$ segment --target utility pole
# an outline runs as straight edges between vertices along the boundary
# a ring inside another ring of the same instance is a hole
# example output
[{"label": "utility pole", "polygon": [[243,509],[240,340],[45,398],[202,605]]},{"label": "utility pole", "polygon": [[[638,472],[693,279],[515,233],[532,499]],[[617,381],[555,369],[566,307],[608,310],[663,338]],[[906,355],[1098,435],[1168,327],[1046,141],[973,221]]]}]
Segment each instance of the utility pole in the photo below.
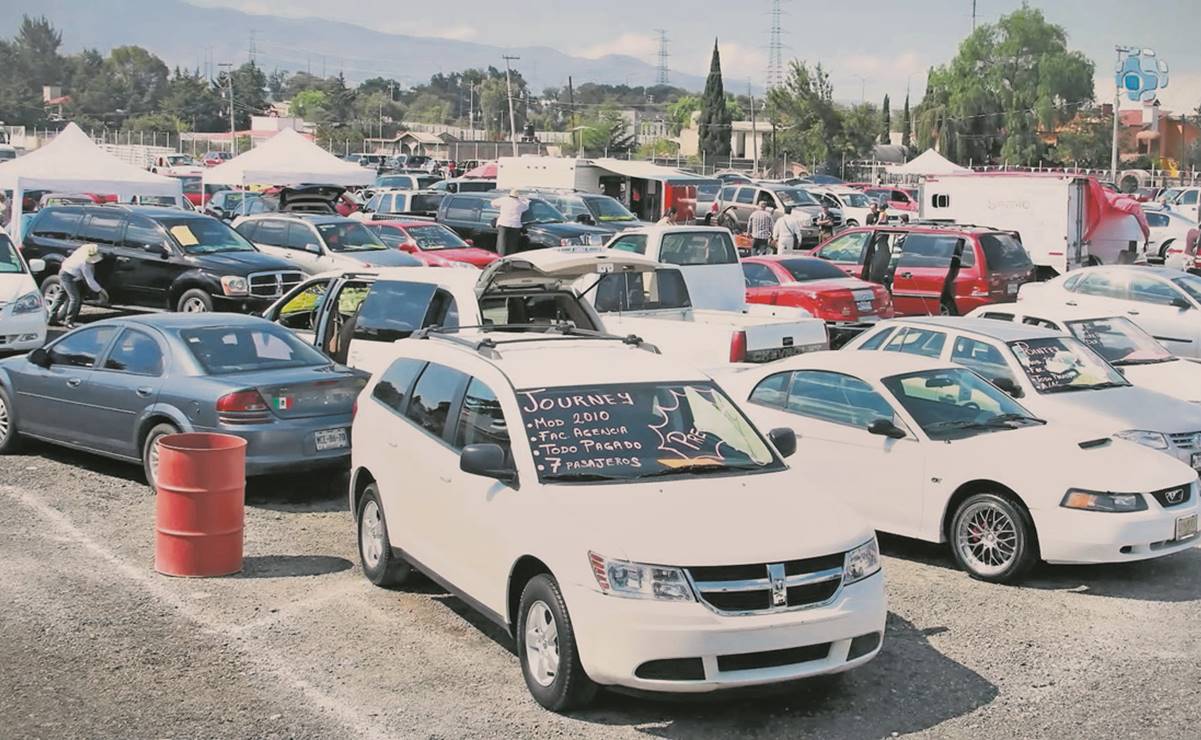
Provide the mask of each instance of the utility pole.
[{"label": "utility pole", "polygon": [[472,132],[472,136],[474,139],[474,83],[469,82],[469,123],[468,130]]},{"label": "utility pole", "polygon": [[[568,84],[569,92],[569,100],[572,136],[574,141],[576,134],[576,124],[574,102],[573,78],[569,76]],[[577,160],[580,156],[580,151],[582,144],[577,144],[575,153]]]},{"label": "utility pole", "polygon": [[234,89],[233,82],[233,63],[221,63],[217,66],[221,68],[228,68],[227,76],[230,107],[230,123],[231,145],[230,150],[233,155],[237,157],[237,143],[235,119]]},{"label": "utility pole", "polygon": [[752,92],[750,83],[748,81],[748,96],[750,100],[752,131],[751,141],[753,152],[753,165],[752,172],[758,177],[759,165],[759,141],[757,135],[756,103]]},{"label": "utility pole", "polygon": [[[1122,89],[1119,83],[1115,83],[1115,90],[1113,106],[1113,126],[1111,160],[1111,181],[1116,184],[1119,164],[1119,127],[1120,119],[1119,112]],[[1122,69],[1123,56],[1134,51],[1139,51],[1139,47],[1129,47],[1116,45],[1115,50],[1117,57],[1117,69]]]},{"label": "utility pole", "polygon": [[515,117],[511,84],[511,62],[519,60],[521,57],[505,55],[503,57],[506,64],[506,82],[510,123],[512,146],[512,157],[518,157],[518,143],[515,124]]},{"label": "utility pole", "polygon": [[976,28],[977,18],[977,0],[972,0],[971,22],[972,26],[972,31],[974,32]]}]

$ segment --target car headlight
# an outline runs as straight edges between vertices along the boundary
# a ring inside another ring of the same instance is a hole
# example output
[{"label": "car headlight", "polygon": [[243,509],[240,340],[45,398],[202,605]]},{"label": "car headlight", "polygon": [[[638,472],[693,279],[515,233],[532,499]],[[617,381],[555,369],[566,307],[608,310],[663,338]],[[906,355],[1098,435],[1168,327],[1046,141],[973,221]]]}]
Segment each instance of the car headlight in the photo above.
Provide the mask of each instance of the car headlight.
[{"label": "car headlight", "polygon": [[844,585],[848,585],[872,576],[881,569],[879,549],[877,539],[873,536],[871,540],[847,552],[844,561]]},{"label": "car headlight", "polygon": [[589,559],[594,576],[602,592],[620,597],[676,601],[694,601],[694,596],[681,568],[650,565],[618,560],[611,560],[589,551]]},{"label": "car headlight", "polygon": [[223,293],[227,296],[240,296],[248,294],[248,283],[246,277],[236,276],[221,276],[221,282]]},{"label": "car headlight", "polygon": [[1166,435],[1158,432],[1139,430],[1127,430],[1116,433],[1115,437],[1140,444],[1158,450],[1167,450],[1170,446]]},{"label": "car headlight", "polygon": [[36,290],[23,295],[14,301],[12,305],[12,314],[23,314],[32,313],[41,310],[42,306],[42,300],[40,295]]},{"label": "car headlight", "polygon": [[1070,489],[1065,493],[1060,505],[1065,508],[1089,511],[1115,513],[1134,512],[1147,510],[1148,506],[1143,496],[1137,493],[1121,493],[1097,492],[1078,489]]}]

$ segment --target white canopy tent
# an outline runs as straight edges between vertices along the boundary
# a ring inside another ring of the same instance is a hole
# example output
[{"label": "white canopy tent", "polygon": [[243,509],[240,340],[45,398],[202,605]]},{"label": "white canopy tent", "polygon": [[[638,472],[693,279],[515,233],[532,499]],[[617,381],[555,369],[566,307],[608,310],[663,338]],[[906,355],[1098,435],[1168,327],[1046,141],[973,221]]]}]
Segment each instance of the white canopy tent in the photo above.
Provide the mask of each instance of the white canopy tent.
[{"label": "white canopy tent", "polygon": [[203,176],[203,183],[235,186],[262,185],[276,185],[325,184],[349,186],[372,184],[376,178],[376,172],[338,158],[307,139],[294,129],[284,129],[260,145],[207,171]]},{"label": "white canopy tent", "polygon": [[918,176],[923,175],[944,175],[970,171],[967,168],[957,165],[944,157],[933,149],[929,149],[905,164],[889,166],[885,169],[889,174]]},{"label": "white canopy tent", "polygon": [[174,198],[178,204],[183,199],[182,182],[178,179],[157,175],[122,161],[99,148],[76,124],[70,123],[49,143],[19,158],[0,164],[0,189],[13,192],[12,216],[9,231],[14,242],[19,244],[23,236],[20,232],[23,194],[31,190],[50,190],[58,192],[80,192],[116,195],[123,203],[135,196],[164,196]]}]

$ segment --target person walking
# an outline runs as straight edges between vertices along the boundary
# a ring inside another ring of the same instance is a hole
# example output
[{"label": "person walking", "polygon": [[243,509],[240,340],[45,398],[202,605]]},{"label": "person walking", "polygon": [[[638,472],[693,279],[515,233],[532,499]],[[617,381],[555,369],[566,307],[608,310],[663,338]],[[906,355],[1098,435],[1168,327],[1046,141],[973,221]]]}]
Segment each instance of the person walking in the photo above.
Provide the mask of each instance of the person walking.
[{"label": "person walking", "polygon": [[774,219],[765,202],[760,202],[755,210],[748,219],[748,231],[752,239],[752,255],[760,255],[767,254],[770,250],[769,241],[773,235]]},{"label": "person walking", "polygon": [[828,208],[823,206],[820,216],[816,220],[816,225],[819,229],[819,239],[821,243],[833,236],[833,232],[834,222]]},{"label": "person walking", "polygon": [[522,225],[522,216],[529,207],[529,201],[521,196],[518,190],[512,189],[508,195],[495,199],[490,204],[499,210],[496,223],[498,228],[497,247],[497,254],[502,257],[519,251]]},{"label": "person walking", "polygon": [[812,216],[795,208],[791,213],[787,213],[775,221],[772,240],[775,244],[777,254],[782,254],[796,250],[800,248],[803,236],[803,230],[812,226],[813,222]]},{"label": "person walking", "polygon": [[69,329],[74,328],[82,303],[81,284],[86,284],[90,290],[99,294],[102,303],[109,303],[108,293],[95,279],[95,265],[104,260],[97,244],[83,244],[64,260],[58,273],[66,300],[55,307],[54,313],[61,325]]},{"label": "person walking", "polygon": [[869,205],[869,212],[865,218],[865,225],[876,225],[880,219],[880,215],[879,202],[875,200],[872,200]]}]

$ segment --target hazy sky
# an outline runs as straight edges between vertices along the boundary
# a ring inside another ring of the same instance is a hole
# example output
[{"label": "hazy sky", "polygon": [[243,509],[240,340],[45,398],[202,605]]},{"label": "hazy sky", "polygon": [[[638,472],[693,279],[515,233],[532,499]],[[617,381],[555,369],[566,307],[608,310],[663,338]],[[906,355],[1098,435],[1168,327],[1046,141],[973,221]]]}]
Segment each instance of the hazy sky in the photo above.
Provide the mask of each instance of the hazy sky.
[{"label": "hazy sky", "polygon": [[[747,79],[761,86],[765,81],[771,0],[575,0],[453,0],[446,2],[403,0],[290,0],[286,5],[274,0],[187,0],[199,5],[228,6],[255,13],[331,18],[389,32],[452,38],[504,46],[549,46],[573,55],[594,57],[610,53],[627,54],[655,64],[658,44],[655,28],[668,30],[671,68],[701,75],[706,71],[713,38],[719,36],[727,86],[742,90]],[[861,94],[877,104],[886,91],[898,106],[910,84],[915,102],[923,92],[927,67],[952,59],[960,39],[970,31],[972,0],[890,0],[879,1],[783,0],[785,57],[824,63],[840,100],[857,101]],[[1114,44],[1153,48],[1171,66],[1171,83],[1161,96],[1165,109],[1191,111],[1201,104],[1201,0],[1031,0],[1051,21],[1066,27],[1070,47],[1084,52],[1097,63],[1097,97],[1108,101],[1113,93]],[[978,22],[990,22],[1022,5],[1020,0],[976,0]],[[456,69],[449,58],[445,69]]]}]

